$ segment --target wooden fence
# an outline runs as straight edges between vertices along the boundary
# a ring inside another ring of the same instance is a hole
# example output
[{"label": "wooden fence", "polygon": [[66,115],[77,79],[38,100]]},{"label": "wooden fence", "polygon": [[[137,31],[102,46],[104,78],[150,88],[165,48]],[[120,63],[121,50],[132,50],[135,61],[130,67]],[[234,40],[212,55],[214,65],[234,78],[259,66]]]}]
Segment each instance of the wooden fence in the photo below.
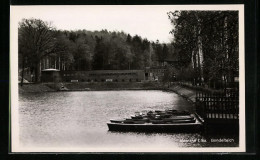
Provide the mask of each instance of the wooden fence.
[{"label": "wooden fence", "polygon": [[220,93],[209,93],[197,92],[196,95],[196,111],[200,116],[206,120],[214,120],[212,119],[221,120],[219,119],[228,120],[238,120],[239,118],[239,98],[238,91],[230,90],[225,90],[224,92]]}]

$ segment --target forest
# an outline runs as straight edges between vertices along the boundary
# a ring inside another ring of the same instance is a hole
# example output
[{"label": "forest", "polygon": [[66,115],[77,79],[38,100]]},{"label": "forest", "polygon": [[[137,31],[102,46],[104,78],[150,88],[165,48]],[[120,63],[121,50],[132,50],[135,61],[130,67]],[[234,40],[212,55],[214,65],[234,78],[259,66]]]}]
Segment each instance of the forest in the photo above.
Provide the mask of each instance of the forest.
[{"label": "forest", "polygon": [[239,47],[238,16],[238,11],[176,11],[172,12],[168,12],[168,17],[174,27],[171,32],[174,38],[172,42],[173,46],[175,49],[175,53],[178,60],[181,64],[179,68],[179,73],[177,74],[180,79],[192,82],[196,84],[202,85],[206,84],[215,88],[215,84],[220,83],[233,83],[235,78],[238,77],[239,67]]},{"label": "forest", "polygon": [[168,57],[170,57],[173,52],[173,48],[171,44],[162,44],[157,40],[156,42],[150,41],[137,35],[132,36],[129,34],[123,32],[102,30],[100,31],[89,31],[85,30],[69,31],[56,30],[55,27],[48,22],[45,22],[39,19],[23,19],[19,25],[19,43],[19,69],[29,68],[36,73],[36,77],[38,76],[39,64],[42,59],[47,56],[59,57],[68,70],[114,70],[137,69],[143,69],[146,67],[150,67],[157,61],[162,61]]},{"label": "forest", "polygon": [[171,43],[167,44],[162,44],[157,40],[156,42],[150,41],[138,35],[131,35],[122,31],[107,31],[106,29],[99,31],[78,30],[74,31],[58,30],[51,23],[43,21],[39,19],[23,19],[19,24],[18,34],[19,64],[19,69],[30,68],[35,74],[37,82],[39,78],[39,64],[42,59],[47,56],[59,57],[59,59],[68,70],[106,70],[144,69],[148,67],[156,66],[156,62],[162,62],[168,59],[174,59],[176,63],[173,67],[167,68],[166,81],[173,81],[171,75],[176,75],[175,80],[189,82],[195,85],[207,85],[215,88],[217,83],[223,83],[234,82],[238,76],[239,68],[239,50],[238,15],[238,11],[171,11],[166,14],[172,25],[172,30],[168,32],[173,36]]}]

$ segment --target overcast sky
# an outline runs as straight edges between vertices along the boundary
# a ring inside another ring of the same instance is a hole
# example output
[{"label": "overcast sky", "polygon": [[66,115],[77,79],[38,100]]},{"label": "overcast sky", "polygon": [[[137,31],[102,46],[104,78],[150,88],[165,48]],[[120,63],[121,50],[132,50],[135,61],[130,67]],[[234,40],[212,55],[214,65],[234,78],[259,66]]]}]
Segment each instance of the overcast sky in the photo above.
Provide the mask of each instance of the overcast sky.
[{"label": "overcast sky", "polygon": [[156,41],[157,39],[161,42],[168,43],[172,40],[172,35],[168,33],[172,30],[172,26],[169,19],[168,20],[167,12],[175,10],[172,6],[19,6],[14,9],[16,9],[15,16],[20,20],[23,18],[39,18],[45,21],[51,21],[57,29],[68,30],[73,30],[84,29],[93,31],[98,30],[106,29],[109,31],[123,31],[129,33],[133,36],[137,34],[144,38],[152,41]]},{"label": "overcast sky", "polygon": [[57,6],[45,5],[47,6],[11,6],[11,23],[15,27],[22,18],[37,18],[41,19],[45,21],[51,21],[57,29],[68,30],[78,30],[84,29],[93,31],[98,30],[106,29],[109,31],[122,31],[129,33],[133,36],[137,34],[144,38],[147,38],[148,40],[155,41],[158,39],[161,43],[168,43],[172,40],[173,36],[168,33],[172,30],[172,26],[169,19],[168,20],[167,12],[171,11],[180,10],[237,10],[242,5],[171,5],[113,5],[96,5],[74,6],[67,6],[63,5]]}]

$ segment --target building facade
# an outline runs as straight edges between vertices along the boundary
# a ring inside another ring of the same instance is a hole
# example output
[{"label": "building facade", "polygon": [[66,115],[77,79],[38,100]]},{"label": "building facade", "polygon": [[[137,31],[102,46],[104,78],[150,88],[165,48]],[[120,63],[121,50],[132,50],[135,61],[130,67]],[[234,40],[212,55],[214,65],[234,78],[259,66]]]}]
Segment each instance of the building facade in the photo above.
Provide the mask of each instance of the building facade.
[{"label": "building facade", "polygon": [[64,71],[60,71],[61,80],[65,82],[140,82],[145,79],[144,72],[144,70],[102,70],[82,71],[72,71],[66,70]]},{"label": "building facade", "polygon": [[166,67],[153,67],[151,68],[146,68],[145,71],[145,80],[150,81],[162,81],[163,78],[166,70]]},{"label": "building facade", "polygon": [[141,70],[99,70],[81,71],[73,70],[67,67],[65,67],[65,65],[59,58],[55,57],[48,57],[48,56],[41,60],[40,67],[41,72],[40,79],[41,77],[41,82],[130,82],[153,81],[162,81],[168,66],[169,66],[170,62],[166,61],[163,61],[152,67],[146,67],[145,69]]}]

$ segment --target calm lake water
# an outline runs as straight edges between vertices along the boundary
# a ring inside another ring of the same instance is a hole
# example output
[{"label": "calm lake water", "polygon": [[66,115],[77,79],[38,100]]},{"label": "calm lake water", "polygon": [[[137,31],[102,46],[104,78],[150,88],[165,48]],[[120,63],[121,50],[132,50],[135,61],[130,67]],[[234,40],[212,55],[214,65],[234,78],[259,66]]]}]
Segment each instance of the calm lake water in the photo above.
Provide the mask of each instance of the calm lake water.
[{"label": "calm lake water", "polygon": [[[183,110],[188,110],[192,112],[193,108],[191,104],[181,97],[174,93],[159,91],[97,91],[75,92],[56,92],[34,93],[26,93],[20,94],[19,101],[19,107],[20,143],[25,147],[30,147],[39,148],[43,147],[78,148],[86,148],[88,150],[109,151],[105,149],[119,148],[123,149],[126,148],[135,150],[152,147],[159,150],[163,148],[204,147],[214,147],[237,146],[238,142],[237,136],[229,135],[208,135],[206,136],[202,133],[134,133],[112,132],[108,131],[107,123],[109,119],[129,117],[137,111],[148,110],[172,108]],[[230,142],[220,143],[210,142],[212,138],[225,138],[230,139]],[[202,139],[206,140],[206,142],[197,142]]]}]

